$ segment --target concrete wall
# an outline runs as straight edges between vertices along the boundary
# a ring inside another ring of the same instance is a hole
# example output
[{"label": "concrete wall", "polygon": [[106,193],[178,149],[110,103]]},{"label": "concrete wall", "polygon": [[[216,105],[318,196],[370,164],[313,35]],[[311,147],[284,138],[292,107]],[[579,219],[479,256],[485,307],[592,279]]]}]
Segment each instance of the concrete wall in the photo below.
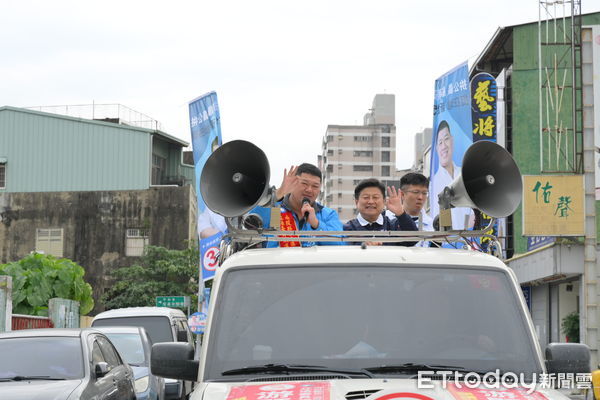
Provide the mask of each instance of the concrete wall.
[{"label": "concrete wall", "polygon": [[175,249],[184,249],[186,240],[194,240],[196,222],[195,197],[192,186],[178,187],[164,187],[133,191],[58,192],[22,193],[0,193],[0,264],[18,260],[34,250],[36,245],[36,228],[63,228],[63,255],[83,266],[86,271],[85,279],[92,285],[96,305],[92,313],[100,312],[102,308],[98,301],[108,283],[107,276],[115,267],[131,265],[138,257],[125,257],[126,230],[131,228],[148,229],[149,244]]}]

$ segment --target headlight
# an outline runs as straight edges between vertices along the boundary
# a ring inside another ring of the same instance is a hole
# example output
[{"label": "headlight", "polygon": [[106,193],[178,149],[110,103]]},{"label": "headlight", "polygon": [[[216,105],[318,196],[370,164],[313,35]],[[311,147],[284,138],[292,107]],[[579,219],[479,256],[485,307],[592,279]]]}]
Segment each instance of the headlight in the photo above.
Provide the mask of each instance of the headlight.
[{"label": "headlight", "polygon": [[135,380],[135,392],[138,393],[144,392],[147,390],[149,383],[149,378],[150,377],[146,376]]}]

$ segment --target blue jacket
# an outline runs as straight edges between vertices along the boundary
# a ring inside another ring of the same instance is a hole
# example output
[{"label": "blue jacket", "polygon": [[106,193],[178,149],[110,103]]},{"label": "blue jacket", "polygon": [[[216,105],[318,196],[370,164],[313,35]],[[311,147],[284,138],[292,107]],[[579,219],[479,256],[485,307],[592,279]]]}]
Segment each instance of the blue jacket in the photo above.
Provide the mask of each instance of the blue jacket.
[{"label": "blue jacket", "polygon": [[[406,212],[394,219],[389,218],[384,211],[382,214],[383,218],[383,224],[370,229],[366,226],[361,225],[357,218],[353,219],[344,224],[343,229],[346,231],[367,231],[371,230],[382,231],[417,231],[418,229],[415,223],[412,219]],[[400,242],[396,243],[389,242],[383,244],[386,245],[414,246],[417,242]],[[352,243],[356,245],[360,243]]]},{"label": "blue jacket", "polygon": [[[315,202],[313,206],[319,223],[318,227],[314,230],[307,221],[300,228],[300,222],[289,204],[289,195],[286,195],[282,201],[277,203],[284,211],[290,211],[293,216],[298,231],[343,231],[343,226],[336,211],[332,209]],[[270,208],[258,206],[248,213],[254,213],[260,215],[263,221],[263,226],[266,228],[270,227]],[[341,242],[300,242],[303,247],[310,247],[316,245],[344,245],[347,243]],[[265,247],[269,248],[278,247],[278,242],[267,242]]]}]

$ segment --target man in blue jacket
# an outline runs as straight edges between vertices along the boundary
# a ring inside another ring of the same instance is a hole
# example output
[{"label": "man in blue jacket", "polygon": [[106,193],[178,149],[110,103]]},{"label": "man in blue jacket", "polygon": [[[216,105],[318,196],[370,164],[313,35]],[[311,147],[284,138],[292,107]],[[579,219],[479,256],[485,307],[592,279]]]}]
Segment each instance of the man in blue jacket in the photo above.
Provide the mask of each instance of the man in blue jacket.
[{"label": "man in blue jacket", "polygon": [[[405,211],[403,205],[403,193],[399,191],[393,186],[387,188],[389,196],[386,200],[386,188],[378,179],[370,178],[361,181],[356,187],[354,193],[358,214],[356,218],[349,221],[342,227],[347,231],[395,231],[399,230],[416,231],[417,227],[415,223],[412,219]],[[401,242],[399,243],[385,243],[389,245],[413,246],[417,242]],[[367,242],[368,245],[382,245],[382,242]],[[384,210],[385,205],[392,216],[388,216]]]},{"label": "man in blue jacket", "polygon": [[[281,230],[300,231],[342,231],[343,227],[337,212],[316,202],[317,197],[320,193],[322,177],[321,171],[315,166],[307,162],[298,166],[292,166],[289,171],[284,169],[284,177],[281,185],[276,192],[278,203],[281,208]],[[267,242],[266,247],[296,247],[300,246],[307,247],[315,245],[334,245],[345,244],[341,242],[307,242],[283,241],[281,242]],[[250,212],[260,214],[265,227],[270,227],[270,208],[258,207]]]}]

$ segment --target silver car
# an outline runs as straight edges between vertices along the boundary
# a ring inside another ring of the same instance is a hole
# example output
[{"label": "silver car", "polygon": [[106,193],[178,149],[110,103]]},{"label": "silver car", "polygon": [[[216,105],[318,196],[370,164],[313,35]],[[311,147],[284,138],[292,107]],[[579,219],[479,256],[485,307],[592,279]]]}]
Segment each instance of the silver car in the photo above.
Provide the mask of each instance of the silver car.
[{"label": "silver car", "polygon": [[103,327],[94,328],[105,334],[114,345],[124,360],[132,368],[134,375],[136,396],[138,400],[165,400],[165,383],[164,378],[157,377],[150,372],[150,358],[152,343],[147,333],[143,327]]},{"label": "silver car", "polygon": [[42,398],[51,400],[96,399],[110,400],[125,399],[135,400],[135,396],[132,370],[122,359],[113,345],[103,333],[93,329],[33,329],[9,332],[0,334],[0,397],[4,400]]}]

